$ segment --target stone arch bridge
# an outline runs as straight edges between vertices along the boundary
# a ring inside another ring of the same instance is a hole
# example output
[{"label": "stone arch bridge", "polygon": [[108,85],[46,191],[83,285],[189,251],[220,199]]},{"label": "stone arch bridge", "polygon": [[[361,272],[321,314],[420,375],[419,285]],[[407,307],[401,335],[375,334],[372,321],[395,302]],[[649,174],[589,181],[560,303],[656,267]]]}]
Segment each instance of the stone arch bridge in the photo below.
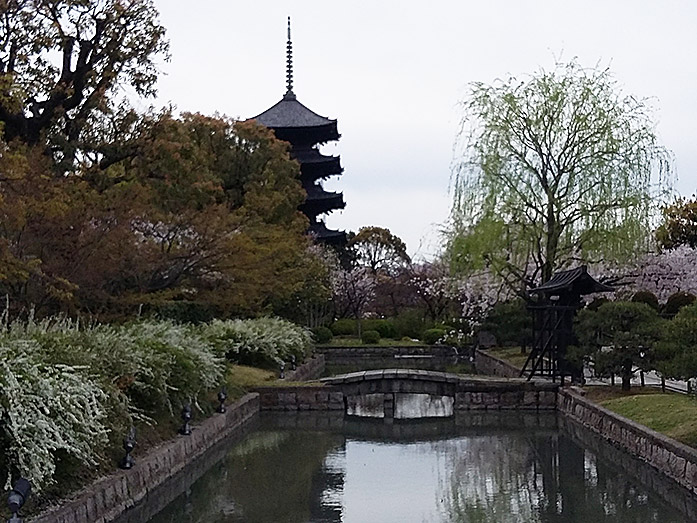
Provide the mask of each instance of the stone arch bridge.
[{"label": "stone arch bridge", "polygon": [[[505,409],[554,410],[556,406],[558,385],[544,381],[467,376],[434,371],[406,369],[384,369],[357,372],[324,378],[312,385],[293,387],[279,387],[260,389],[262,410],[344,410],[347,414],[386,418],[448,416],[459,410],[500,410]],[[429,414],[410,413],[406,411],[414,406],[415,400],[428,407]]]}]

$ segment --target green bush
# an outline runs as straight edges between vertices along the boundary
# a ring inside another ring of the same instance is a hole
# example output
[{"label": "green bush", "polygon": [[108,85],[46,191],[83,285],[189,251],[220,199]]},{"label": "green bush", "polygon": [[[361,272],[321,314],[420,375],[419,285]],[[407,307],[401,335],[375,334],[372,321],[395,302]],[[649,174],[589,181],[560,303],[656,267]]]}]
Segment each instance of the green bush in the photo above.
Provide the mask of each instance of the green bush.
[{"label": "green bush", "polygon": [[392,319],[393,324],[397,332],[395,338],[400,338],[405,336],[414,339],[420,339],[425,330],[433,327],[433,322],[424,317],[423,311],[416,309],[405,309]]},{"label": "green bush", "polygon": [[526,306],[525,302],[521,299],[516,299],[505,302],[496,304],[491,310],[479,330],[494,333],[499,344],[504,345],[525,345],[529,344],[532,338],[532,318]]},{"label": "green bush", "polygon": [[378,332],[382,338],[399,338],[396,327],[392,321],[385,319],[369,319],[367,320],[363,320],[362,325],[362,330],[374,330]]},{"label": "green bush", "polygon": [[363,344],[375,344],[379,343],[381,337],[379,332],[375,330],[367,330],[362,333],[361,339]]},{"label": "green bush", "polygon": [[293,355],[300,361],[311,347],[311,335],[306,329],[275,317],[247,320],[215,321],[197,326],[166,321],[139,321],[120,326],[102,325],[83,325],[60,317],[36,322],[31,319],[26,322],[15,322],[0,333],[0,476],[28,478],[38,493],[52,482],[58,466],[65,472],[65,467],[74,462],[96,465],[106,460],[110,434],[122,434],[136,420],[152,422],[163,415],[171,414],[189,400],[200,410],[199,400],[218,387],[224,378],[226,364],[224,355],[238,362],[260,362],[272,365]]},{"label": "green bush", "polygon": [[669,316],[673,316],[679,312],[681,308],[692,304],[696,298],[693,294],[680,291],[670,296],[663,308],[662,313]]},{"label": "green bush", "polygon": [[35,491],[39,492],[52,483],[61,454],[95,467],[108,441],[108,397],[85,369],[61,364],[49,364],[42,361],[42,350],[35,340],[4,340],[0,352],[0,449],[3,454],[5,480],[8,485],[12,478],[23,476],[30,480]]},{"label": "green bush", "polygon": [[355,320],[346,318],[341,319],[337,320],[330,326],[332,333],[336,336],[349,336],[357,334],[357,326]]},{"label": "green bush", "polygon": [[433,345],[439,341],[440,339],[444,338],[446,334],[446,330],[438,328],[432,328],[434,329],[429,329],[424,332],[421,339],[428,345]]},{"label": "green bush", "polygon": [[183,300],[184,301],[174,301],[164,302],[155,306],[152,310],[154,317],[165,320],[170,320],[179,323],[188,323],[197,324],[209,322],[221,313],[217,308],[210,304]]},{"label": "green bush", "polygon": [[591,302],[586,305],[586,309],[592,311],[596,311],[603,305],[610,302],[611,301],[607,298],[603,297],[594,298]]},{"label": "green bush", "polygon": [[639,291],[632,296],[631,301],[638,303],[644,303],[648,305],[652,308],[657,311],[659,310],[659,303],[658,299],[656,295],[648,291]]},{"label": "green bush", "polygon": [[319,326],[312,330],[314,337],[316,343],[323,344],[329,343],[332,339],[333,335],[332,331],[328,328],[323,326]]}]

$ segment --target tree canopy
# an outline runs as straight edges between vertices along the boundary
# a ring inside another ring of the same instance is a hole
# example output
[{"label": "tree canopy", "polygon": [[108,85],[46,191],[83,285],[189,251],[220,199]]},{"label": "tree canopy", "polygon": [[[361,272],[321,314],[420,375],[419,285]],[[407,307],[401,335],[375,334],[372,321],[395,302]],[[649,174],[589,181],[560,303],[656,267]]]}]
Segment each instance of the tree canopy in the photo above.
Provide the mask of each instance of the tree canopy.
[{"label": "tree canopy", "polygon": [[554,271],[577,261],[592,261],[632,254],[649,239],[656,194],[670,186],[670,153],[657,143],[649,102],[623,93],[608,69],[585,69],[573,62],[559,65],[551,72],[542,70],[523,80],[511,77],[491,85],[475,83],[463,104],[464,114],[458,146],[461,154],[455,164],[453,177],[454,197],[448,252],[453,266],[460,271],[488,265],[519,290],[536,285],[550,278]]},{"label": "tree canopy", "polygon": [[0,119],[4,124],[4,136],[7,142],[18,139],[30,145],[45,143],[64,168],[70,167],[89,127],[99,114],[112,112],[117,103],[116,88],[128,87],[141,96],[153,95],[157,76],[157,58],[167,59],[168,44],[164,38],[165,29],[158,22],[158,14],[151,0],[0,0]]},{"label": "tree canopy", "polygon": [[385,228],[374,226],[362,227],[356,235],[349,241],[349,248],[353,248],[357,254],[357,260],[359,264],[369,269],[372,274],[389,273],[398,267],[410,263],[410,258],[407,253],[407,248],[403,241]]},{"label": "tree canopy", "polygon": [[0,165],[4,178],[0,184],[0,292],[9,296],[14,307],[37,307],[40,313],[86,311],[105,318],[131,313],[142,303],[156,310],[169,303],[186,303],[215,309],[220,314],[253,314],[281,307],[305,287],[313,263],[305,230],[308,222],[296,208],[303,198],[297,163],[290,159],[286,144],[275,139],[271,131],[251,123],[190,113],[177,118],[167,112],[143,117],[131,144],[133,152],[105,169],[81,171],[81,175],[51,176],[51,160],[35,147],[5,144]]},{"label": "tree canopy", "polygon": [[686,245],[694,249],[697,247],[697,199],[693,198],[691,199],[679,198],[671,204],[666,206],[662,210],[663,220],[656,232],[656,237],[659,244],[662,248],[669,249],[673,249],[682,245]]}]

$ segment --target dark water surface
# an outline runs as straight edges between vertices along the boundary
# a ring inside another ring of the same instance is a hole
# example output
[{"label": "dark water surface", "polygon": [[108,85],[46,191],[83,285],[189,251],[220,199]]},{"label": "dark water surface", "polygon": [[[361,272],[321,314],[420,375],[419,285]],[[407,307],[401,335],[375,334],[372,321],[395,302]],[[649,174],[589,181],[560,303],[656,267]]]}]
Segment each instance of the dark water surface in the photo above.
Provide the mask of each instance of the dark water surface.
[{"label": "dark water surface", "polygon": [[[665,523],[695,521],[696,507],[694,498],[650,468],[556,415],[476,414],[461,413],[454,419],[406,423],[362,420],[340,417],[290,415],[265,417],[240,441],[222,446],[163,489],[156,490],[143,505],[130,512],[120,523],[216,523],[220,522],[275,523],[339,522],[352,523],[490,522],[494,523],[561,522]],[[150,516],[169,502],[157,515]]]}]

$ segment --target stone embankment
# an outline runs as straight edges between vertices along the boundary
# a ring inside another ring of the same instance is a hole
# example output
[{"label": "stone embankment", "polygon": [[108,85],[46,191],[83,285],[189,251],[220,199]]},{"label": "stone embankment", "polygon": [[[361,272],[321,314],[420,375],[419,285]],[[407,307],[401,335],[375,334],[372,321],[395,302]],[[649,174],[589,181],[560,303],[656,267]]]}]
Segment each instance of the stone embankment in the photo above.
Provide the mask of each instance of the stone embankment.
[{"label": "stone embankment", "polygon": [[325,369],[325,356],[321,354],[316,354],[301,365],[295,369],[287,370],[285,373],[285,380],[298,382],[301,381],[307,381],[317,379],[322,375]]},{"label": "stone embankment", "polygon": [[572,388],[560,389],[558,394],[557,409],[564,416],[580,424],[656,468],[682,486],[697,494],[697,450],[687,446],[619,415],[600,406],[583,397],[581,389]]},{"label": "stone embankment", "polygon": [[106,523],[112,521],[125,511],[144,498],[148,492],[176,474],[214,445],[237,431],[256,416],[259,411],[259,394],[249,394],[227,408],[227,413],[214,415],[195,427],[190,436],[179,436],[149,451],[146,456],[138,457],[135,468],[124,471],[120,470],[97,481],[58,507],[49,510],[36,518],[31,519],[31,523]]}]

